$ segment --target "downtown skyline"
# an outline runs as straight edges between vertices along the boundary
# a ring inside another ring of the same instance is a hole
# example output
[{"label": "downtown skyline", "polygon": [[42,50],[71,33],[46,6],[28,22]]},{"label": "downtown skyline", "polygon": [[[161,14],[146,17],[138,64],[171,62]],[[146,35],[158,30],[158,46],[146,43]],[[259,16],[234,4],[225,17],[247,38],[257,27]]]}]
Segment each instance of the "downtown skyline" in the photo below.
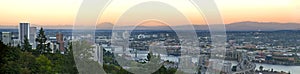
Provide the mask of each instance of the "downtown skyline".
[{"label": "downtown skyline", "polygon": [[300,0],[0,0],[0,55],[0,74],[18,73],[23,74],[40,73],[44,74],[53,73],[69,73],[73,74],[84,73],[88,73],[131,74],[175,74],[177,73],[208,74],[289,74],[300,73],[300,12]]}]

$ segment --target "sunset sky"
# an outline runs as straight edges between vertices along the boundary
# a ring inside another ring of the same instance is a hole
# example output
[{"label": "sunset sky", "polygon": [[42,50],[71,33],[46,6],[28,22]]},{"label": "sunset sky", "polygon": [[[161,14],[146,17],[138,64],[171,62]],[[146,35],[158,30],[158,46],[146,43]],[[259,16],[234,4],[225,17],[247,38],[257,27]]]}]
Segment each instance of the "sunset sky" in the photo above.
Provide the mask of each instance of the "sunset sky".
[{"label": "sunset sky", "polygon": [[[28,21],[33,24],[36,24],[46,26],[69,25],[72,25],[74,22],[79,8],[82,0],[0,0],[0,25],[13,26],[17,25],[20,21]],[[289,23],[291,22],[296,23],[300,23],[300,0],[215,0],[223,18],[225,24],[229,23],[245,21],[268,22],[274,22]],[[148,0],[113,0],[104,12],[102,17],[100,18],[98,23],[104,22],[108,22],[115,23],[122,14],[122,13],[126,11],[126,8],[130,7],[140,2],[146,1]],[[181,12],[194,24],[203,24],[205,23],[201,15],[193,5],[187,0],[156,0],[158,1],[167,2],[172,6],[176,8]],[[186,24],[179,21],[173,21],[179,24]],[[130,24],[131,22],[129,21],[121,24]],[[141,13],[139,16],[146,15]],[[175,20],[175,18],[169,20]]]}]

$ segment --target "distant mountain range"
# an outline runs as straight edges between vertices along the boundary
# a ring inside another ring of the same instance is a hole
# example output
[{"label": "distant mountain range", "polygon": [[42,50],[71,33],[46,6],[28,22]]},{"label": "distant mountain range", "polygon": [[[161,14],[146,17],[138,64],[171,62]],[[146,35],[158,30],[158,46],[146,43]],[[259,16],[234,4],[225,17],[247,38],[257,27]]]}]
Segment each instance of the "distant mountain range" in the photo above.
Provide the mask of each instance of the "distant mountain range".
[{"label": "distant mountain range", "polygon": [[[256,22],[247,21],[243,22],[239,22],[228,24],[225,25],[226,29],[226,30],[233,31],[260,31],[258,30],[265,31],[284,30],[300,30],[300,23],[285,23],[267,22]],[[139,26],[135,28],[139,30],[170,30],[172,29],[168,26]],[[105,23],[97,25],[97,29],[111,29],[113,26],[113,24],[109,23]],[[193,25],[196,30],[209,30],[209,29],[208,25]],[[180,26],[173,26],[171,27],[178,28],[186,29],[190,30],[188,25],[182,25]],[[128,29],[133,26],[123,26],[119,27],[115,27],[115,28],[124,29]]]},{"label": "distant mountain range", "polygon": [[229,30],[235,30],[239,31],[246,30],[260,30],[265,31],[280,30],[300,30],[300,24],[298,23],[284,23],[268,22],[253,22],[248,21],[244,22],[241,22],[233,23],[226,25],[226,29]]},{"label": "distant mountain range", "polygon": [[[267,22],[256,22],[247,21],[243,22],[238,22],[224,25],[226,26],[226,30],[231,31],[265,31],[283,30],[300,30],[300,23],[285,23]],[[134,29],[136,30],[170,30],[172,29],[168,26],[139,26]],[[97,29],[110,30],[113,28],[113,24],[109,23],[101,23],[103,24],[98,24],[96,27]],[[196,31],[197,30],[209,30],[209,29],[208,25],[193,25]],[[174,28],[179,28],[187,30],[190,30],[188,25],[182,25],[180,26],[171,26]],[[119,29],[121,30],[128,29],[129,29],[133,26],[117,26],[119,27],[115,27],[115,29]],[[45,27],[48,28],[57,28],[61,29],[63,28],[68,29],[72,29],[72,26],[64,26],[62,27]],[[8,28],[6,27],[0,26],[2,27],[0,28]],[[11,27],[14,28],[18,28],[16,27]]]}]

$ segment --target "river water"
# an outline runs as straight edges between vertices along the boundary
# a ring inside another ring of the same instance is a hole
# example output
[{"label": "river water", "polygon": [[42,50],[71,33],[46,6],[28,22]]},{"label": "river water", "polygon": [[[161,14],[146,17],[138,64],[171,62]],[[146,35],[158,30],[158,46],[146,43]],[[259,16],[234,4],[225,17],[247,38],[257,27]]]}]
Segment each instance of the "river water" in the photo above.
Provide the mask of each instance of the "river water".
[{"label": "river water", "polygon": [[[290,72],[292,74],[300,74],[300,66],[292,66],[278,65],[266,64],[256,63],[256,70],[259,70],[259,67],[262,66],[264,67],[264,70],[270,70],[270,72],[272,68],[274,72],[275,71],[281,72],[279,71]],[[229,61],[234,65],[236,65],[238,63],[235,61]]]},{"label": "river water", "polygon": [[[266,64],[256,63],[256,69],[259,70],[259,66],[263,66],[265,70],[266,70],[270,69],[269,70],[273,69],[273,71],[277,71],[281,72],[279,71],[290,72],[292,74],[300,74],[300,66],[290,66],[278,65]],[[178,62],[179,58],[180,57],[172,56],[162,56],[161,58],[165,60],[173,61],[174,62]],[[198,60],[196,58],[192,58],[192,61],[195,62]],[[238,63],[234,61],[229,61],[232,62],[233,65]]]},{"label": "river water", "polygon": [[[279,71],[290,72],[292,74],[300,74],[300,66],[292,66],[276,65],[266,64],[256,63],[256,69],[259,70],[259,67],[262,66],[264,67],[264,70],[268,70],[269,68],[269,70],[273,69],[273,71],[277,71],[281,72]],[[167,60],[175,62],[179,62],[179,57],[177,56],[168,56],[163,54],[159,54],[161,55],[161,59],[163,60]],[[142,58],[146,58],[147,54],[142,54],[138,55],[138,57]],[[193,62],[199,61],[198,60],[198,59],[194,57],[191,58]],[[237,64],[237,62],[233,61],[229,61],[232,62],[233,65]],[[132,55],[133,57],[133,54]]]},{"label": "river water", "polygon": [[256,63],[256,68],[258,71],[259,67],[259,66],[263,66],[265,70],[266,69],[272,70],[271,69],[273,68],[274,71],[280,71],[289,72],[289,70],[291,74],[300,74],[300,66],[290,66],[278,65],[264,64]]},{"label": "river water", "polygon": [[[279,71],[290,72],[292,74],[300,74],[300,66],[290,66],[278,65],[266,64],[256,63],[256,69],[259,70],[259,66],[263,66],[265,70],[266,70],[270,69],[269,70],[273,69],[273,71],[277,71],[281,72]],[[162,56],[162,59],[168,60],[176,62],[178,62],[178,59],[180,58],[173,56],[167,56],[169,57]],[[233,65],[236,64],[238,63],[234,61],[231,61]],[[198,61],[194,58],[192,58],[192,60],[193,62]]]}]

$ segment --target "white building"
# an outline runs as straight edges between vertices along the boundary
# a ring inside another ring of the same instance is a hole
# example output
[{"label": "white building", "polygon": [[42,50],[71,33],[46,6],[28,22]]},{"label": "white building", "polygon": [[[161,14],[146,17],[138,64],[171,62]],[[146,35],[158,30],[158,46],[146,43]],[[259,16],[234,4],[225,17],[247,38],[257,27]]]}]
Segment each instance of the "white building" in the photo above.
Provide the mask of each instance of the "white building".
[{"label": "white building", "polygon": [[30,27],[30,36],[29,41],[32,46],[33,50],[34,48],[35,50],[37,45],[35,40],[37,36],[36,37],[37,28],[35,27]]},{"label": "white building", "polygon": [[2,42],[7,45],[8,44],[12,44],[13,42],[12,37],[12,33],[10,32],[2,32]]},{"label": "white building", "polygon": [[13,41],[12,46],[16,46],[20,45],[20,42],[22,42],[18,39],[13,39]]},{"label": "white building", "polygon": [[58,50],[58,45],[55,43],[48,41],[47,40],[46,44],[50,43],[50,47],[49,45],[50,49],[53,49],[49,52],[54,53]]},{"label": "white building", "polygon": [[103,50],[102,46],[98,45],[94,44],[96,45],[92,45],[94,53],[92,53],[93,55],[93,60],[98,62],[100,64],[104,63],[103,62]]}]

